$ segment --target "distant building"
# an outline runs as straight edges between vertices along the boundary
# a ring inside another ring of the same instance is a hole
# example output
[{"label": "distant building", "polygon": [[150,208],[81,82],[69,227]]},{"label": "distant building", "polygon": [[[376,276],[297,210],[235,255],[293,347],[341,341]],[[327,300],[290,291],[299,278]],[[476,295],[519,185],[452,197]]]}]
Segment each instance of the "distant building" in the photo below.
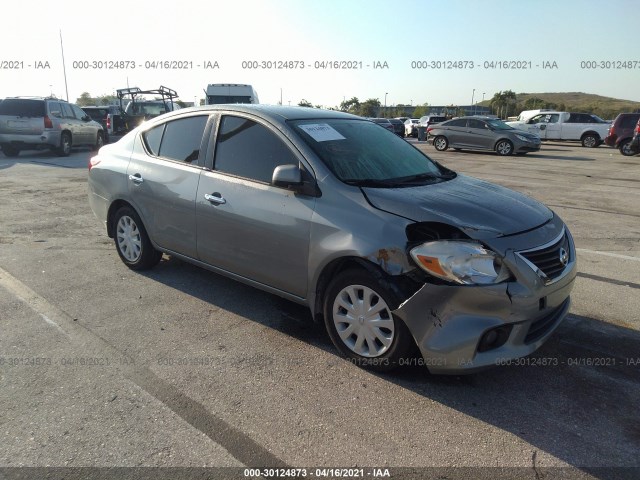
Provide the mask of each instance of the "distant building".
[{"label": "distant building", "polygon": [[[474,105],[450,106],[430,106],[428,108],[427,114],[449,116],[456,116],[459,109],[463,109],[466,115],[487,115],[492,114],[491,108],[486,106]],[[414,112],[417,106],[389,106],[385,107],[378,107],[377,117],[384,117],[386,111],[390,114],[398,112],[403,116],[414,118]]]}]

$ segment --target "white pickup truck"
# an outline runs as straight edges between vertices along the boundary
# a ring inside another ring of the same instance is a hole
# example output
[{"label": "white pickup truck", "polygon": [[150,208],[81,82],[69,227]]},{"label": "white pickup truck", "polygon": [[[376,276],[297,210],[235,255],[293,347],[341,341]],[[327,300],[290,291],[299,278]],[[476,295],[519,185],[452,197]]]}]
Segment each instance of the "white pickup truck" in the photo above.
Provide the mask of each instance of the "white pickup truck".
[{"label": "white pickup truck", "polygon": [[539,135],[542,140],[566,140],[581,141],[583,147],[596,147],[603,143],[603,139],[607,136],[610,125],[610,122],[605,121],[595,115],[584,113],[563,112],[553,111],[545,111],[521,121],[506,122],[508,125],[521,130]]}]

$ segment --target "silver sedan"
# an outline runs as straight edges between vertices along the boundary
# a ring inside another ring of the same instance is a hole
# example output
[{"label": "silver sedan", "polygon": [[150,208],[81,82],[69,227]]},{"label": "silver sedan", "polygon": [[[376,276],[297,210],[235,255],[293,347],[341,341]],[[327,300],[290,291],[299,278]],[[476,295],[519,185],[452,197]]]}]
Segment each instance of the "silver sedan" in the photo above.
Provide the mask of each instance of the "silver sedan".
[{"label": "silver sedan", "polygon": [[385,371],[403,363],[417,347],[423,363],[434,373],[467,373],[532,353],[545,342],[567,313],[576,271],[576,251],[567,226],[550,209],[525,195],[451,171],[435,162],[407,142],[367,120],[344,113],[307,108],[254,105],[219,105],[173,111],[143,124],[116,143],[102,148],[89,164],[89,202],[96,216],[102,221],[122,261],[133,270],[152,268],[165,253],[307,306],[315,320],[324,323],[336,349],[356,364]]}]

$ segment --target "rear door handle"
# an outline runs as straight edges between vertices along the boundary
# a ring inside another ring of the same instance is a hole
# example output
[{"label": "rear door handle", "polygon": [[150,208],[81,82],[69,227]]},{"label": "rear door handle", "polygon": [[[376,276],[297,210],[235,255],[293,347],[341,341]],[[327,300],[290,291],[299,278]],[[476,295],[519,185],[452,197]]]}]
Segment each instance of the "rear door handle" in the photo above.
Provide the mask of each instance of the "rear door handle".
[{"label": "rear door handle", "polygon": [[227,200],[223,198],[220,193],[216,192],[212,193],[214,194],[206,194],[205,193],[204,198],[211,203],[219,205],[220,204],[225,204]]},{"label": "rear door handle", "polygon": [[133,181],[136,185],[142,184],[144,180],[143,179],[140,174],[136,173],[138,174],[128,176],[129,180]]}]

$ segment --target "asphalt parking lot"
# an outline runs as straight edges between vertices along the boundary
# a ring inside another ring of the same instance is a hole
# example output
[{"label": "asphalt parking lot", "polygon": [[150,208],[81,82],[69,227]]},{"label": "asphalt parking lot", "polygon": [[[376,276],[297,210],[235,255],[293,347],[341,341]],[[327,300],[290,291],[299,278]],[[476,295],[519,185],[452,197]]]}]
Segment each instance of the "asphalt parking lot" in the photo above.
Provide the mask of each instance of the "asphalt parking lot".
[{"label": "asphalt parking lot", "polygon": [[420,366],[407,366],[387,374],[369,373],[339,358],[323,328],[310,322],[303,308],[167,256],[156,269],[141,274],[128,270],[88,205],[86,179],[90,150],[78,149],[67,159],[43,152],[22,152],[17,159],[0,156],[0,404],[0,467],[226,467],[216,474],[244,474],[244,467],[303,467],[321,477],[320,467],[365,467],[364,476],[371,476],[373,467],[390,467],[391,478],[640,478],[640,236],[640,156],[626,157],[605,145],[591,150],[569,143],[545,143],[539,153],[502,158],[490,153],[437,152],[431,145],[410,140],[446,167],[527,193],[551,207],[570,227],[578,249],[579,271],[570,315],[546,344],[530,358],[471,376],[433,376]]}]

